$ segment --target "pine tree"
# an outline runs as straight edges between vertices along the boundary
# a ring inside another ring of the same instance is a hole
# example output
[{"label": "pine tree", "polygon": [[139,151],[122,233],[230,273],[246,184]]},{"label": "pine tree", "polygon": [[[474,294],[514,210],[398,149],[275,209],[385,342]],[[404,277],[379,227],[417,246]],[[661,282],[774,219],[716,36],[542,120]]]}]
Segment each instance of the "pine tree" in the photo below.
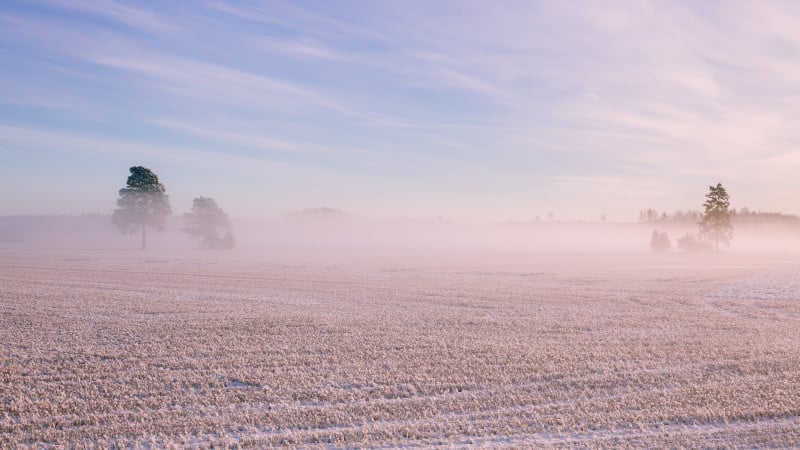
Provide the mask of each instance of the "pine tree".
[{"label": "pine tree", "polygon": [[[187,224],[182,230],[193,238],[200,238],[206,248],[216,249],[221,248],[233,248],[235,243],[231,230],[231,225],[226,213],[217,204],[214,199],[200,196],[194,199],[191,212],[184,214],[184,220]],[[219,235],[224,232],[223,238]]]},{"label": "pine tree", "polygon": [[141,229],[141,248],[146,249],[146,230],[148,226],[152,227],[160,231],[164,228],[167,218],[171,213],[169,198],[166,194],[164,185],[160,183],[157,175],[147,168],[139,166],[129,168],[131,174],[127,179],[127,186],[119,190],[119,197],[117,201],[118,208],[112,213],[112,223],[124,234],[128,233],[133,234]]},{"label": "pine tree", "polygon": [[704,214],[700,223],[700,234],[708,240],[713,242],[715,250],[719,250],[719,244],[722,243],[728,245],[733,236],[733,227],[731,223],[731,214],[729,210],[730,203],[728,194],[722,185],[719,183],[715,186],[709,186],[709,191],[706,195],[706,200],[703,205],[705,208]]}]

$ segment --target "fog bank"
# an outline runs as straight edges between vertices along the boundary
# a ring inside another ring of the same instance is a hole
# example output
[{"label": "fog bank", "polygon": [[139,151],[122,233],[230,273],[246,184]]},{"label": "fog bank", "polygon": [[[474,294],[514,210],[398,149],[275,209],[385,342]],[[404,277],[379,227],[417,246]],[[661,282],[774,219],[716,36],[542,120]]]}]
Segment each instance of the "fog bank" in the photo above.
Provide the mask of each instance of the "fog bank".
[{"label": "fog bank", "polygon": [[[291,215],[279,220],[232,220],[237,249],[229,251],[201,250],[197,243],[180,231],[184,221],[179,217],[171,217],[163,231],[148,229],[148,251],[157,253],[182,252],[208,253],[208,257],[226,257],[231,256],[277,260],[323,259],[333,261],[369,259],[460,257],[473,258],[524,255],[637,254],[650,253],[649,240],[653,229],[668,233],[672,244],[670,254],[681,254],[676,245],[676,239],[689,232],[696,232],[696,228],[684,226],[655,226],[651,224],[625,223],[539,222],[514,222],[490,224],[460,223],[443,220],[368,220],[333,214],[329,215]],[[130,251],[139,249],[140,235],[122,235],[112,227],[108,215],[88,216],[24,216],[0,218],[0,249],[76,249]],[[800,253],[800,230],[765,226],[749,226],[736,228],[731,246],[724,249],[724,253]]]}]

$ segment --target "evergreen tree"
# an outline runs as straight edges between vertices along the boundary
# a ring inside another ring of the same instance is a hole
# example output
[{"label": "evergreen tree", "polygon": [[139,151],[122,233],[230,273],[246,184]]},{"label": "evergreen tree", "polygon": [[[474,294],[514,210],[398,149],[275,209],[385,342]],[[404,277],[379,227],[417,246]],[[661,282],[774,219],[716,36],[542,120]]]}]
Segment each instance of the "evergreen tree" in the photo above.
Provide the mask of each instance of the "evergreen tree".
[{"label": "evergreen tree", "polygon": [[119,197],[116,203],[118,207],[112,214],[112,223],[124,234],[128,233],[133,234],[141,230],[141,248],[146,249],[146,230],[148,226],[160,231],[164,229],[167,218],[171,213],[169,198],[166,194],[164,185],[159,182],[157,175],[147,168],[140,166],[130,168],[130,175],[127,179],[127,186],[119,190]]},{"label": "evergreen tree", "polygon": [[[231,248],[235,245],[230,223],[226,213],[217,204],[214,199],[201,196],[193,200],[193,206],[191,212],[184,214],[184,219],[187,225],[181,230],[193,238],[200,238],[206,248]],[[224,233],[223,238],[219,235]]]},{"label": "evergreen tree", "polygon": [[715,186],[709,186],[709,191],[706,195],[706,200],[703,205],[705,209],[701,222],[699,223],[701,236],[714,243],[714,249],[718,251],[720,242],[728,246],[733,235],[733,227],[731,223],[731,214],[729,208],[730,204],[728,194],[722,185],[719,183]]}]

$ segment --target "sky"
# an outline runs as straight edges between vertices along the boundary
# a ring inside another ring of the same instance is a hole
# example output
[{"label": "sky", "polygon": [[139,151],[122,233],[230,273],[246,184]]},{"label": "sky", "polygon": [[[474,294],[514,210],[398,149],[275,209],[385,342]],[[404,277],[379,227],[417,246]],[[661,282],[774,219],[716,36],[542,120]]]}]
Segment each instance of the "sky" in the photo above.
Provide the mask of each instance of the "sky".
[{"label": "sky", "polygon": [[177,215],[189,210],[194,196],[212,196],[232,217],[268,218],[311,207],[333,207],[363,218],[442,218],[481,222],[545,218],[551,211],[557,219],[635,221],[640,209],[700,209],[709,185],[721,182],[729,191],[732,206],[800,214],[800,2],[748,1],[399,1],[129,2],[105,0],[3,0],[0,11],[0,215],[110,213],[131,165],[145,165],[160,176]]}]

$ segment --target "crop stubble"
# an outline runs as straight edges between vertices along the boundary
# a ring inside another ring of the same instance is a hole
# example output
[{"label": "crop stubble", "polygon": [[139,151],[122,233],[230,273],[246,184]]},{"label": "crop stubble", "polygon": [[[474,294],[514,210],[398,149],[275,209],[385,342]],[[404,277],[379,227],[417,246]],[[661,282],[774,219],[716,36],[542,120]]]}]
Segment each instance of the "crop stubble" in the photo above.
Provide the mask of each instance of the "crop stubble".
[{"label": "crop stubble", "polygon": [[[140,446],[423,446],[439,444],[475,444],[549,447],[690,446],[791,446],[800,444],[800,298],[768,296],[775,286],[757,287],[760,279],[780,286],[797,281],[797,271],[773,263],[703,264],[676,259],[608,264],[590,259],[550,265],[543,261],[533,270],[484,271],[375,266],[283,265],[251,261],[213,262],[174,258],[114,258],[87,252],[82,258],[9,252],[0,255],[0,447],[33,445]],[[765,295],[737,295],[739,285]]]}]

